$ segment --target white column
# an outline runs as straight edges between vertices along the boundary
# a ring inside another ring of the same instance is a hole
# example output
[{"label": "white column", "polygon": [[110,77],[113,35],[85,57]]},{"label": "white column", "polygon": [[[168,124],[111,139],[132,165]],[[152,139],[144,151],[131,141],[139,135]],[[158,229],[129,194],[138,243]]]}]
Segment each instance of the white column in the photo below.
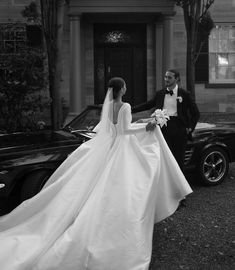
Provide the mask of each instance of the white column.
[{"label": "white column", "polygon": [[66,122],[70,121],[71,120],[82,111],[82,98],[81,67],[81,36],[80,21],[80,17],[81,16],[77,15],[75,16],[71,16],[70,19],[70,112],[66,120]]},{"label": "white column", "polygon": [[165,71],[170,68],[173,68],[173,16],[164,16],[163,21],[163,74],[165,74]]},{"label": "white column", "polygon": [[163,88],[163,72],[162,74],[163,68],[163,29],[163,25],[158,23],[156,23],[155,26],[155,40],[156,48],[155,46],[156,54],[156,90],[159,90]]}]

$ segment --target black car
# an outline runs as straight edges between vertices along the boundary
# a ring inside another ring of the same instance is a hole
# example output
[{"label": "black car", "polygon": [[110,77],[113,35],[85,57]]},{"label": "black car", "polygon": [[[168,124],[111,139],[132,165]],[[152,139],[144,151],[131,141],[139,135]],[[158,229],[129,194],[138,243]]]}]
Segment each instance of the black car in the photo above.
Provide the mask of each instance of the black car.
[{"label": "black car", "polygon": [[[96,135],[93,131],[100,118],[101,106],[89,106],[72,121],[62,129],[57,131],[44,130],[28,133],[0,134],[0,215],[4,214],[10,211],[21,202],[31,197],[39,192],[50,176],[56,169],[67,157],[71,152],[84,142]],[[229,167],[229,163],[235,161],[235,128],[231,126],[226,126],[211,124],[199,123],[193,134],[193,141],[188,143],[185,158],[186,171],[195,171],[198,175],[203,184],[214,185],[221,183],[225,178],[228,172]],[[133,114],[133,121],[150,115],[148,111]]]}]

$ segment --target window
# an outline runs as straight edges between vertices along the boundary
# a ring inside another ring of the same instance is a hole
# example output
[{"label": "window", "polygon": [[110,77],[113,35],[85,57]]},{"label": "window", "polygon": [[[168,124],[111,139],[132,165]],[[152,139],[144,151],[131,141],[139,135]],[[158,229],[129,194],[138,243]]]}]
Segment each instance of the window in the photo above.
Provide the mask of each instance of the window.
[{"label": "window", "polygon": [[40,26],[34,25],[27,25],[23,23],[2,23],[0,26],[0,76],[5,76],[7,72],[7,67],[10,57],[19,54],[19,52],[24,50],[28,48],[28,46],[31,48],[42,48],[42,31]]},{"label": "window", "polygon": [[23,24],[12,24],[8,23],[10,24],[0,24],[0,51],[6,54],[13,53],[18,53],[20,49],[26,46],[26,36],[25,25]]},{"label": "window", "polygon": [[112,46],[121,45],[131,45],[135,44],[135,46],[140,46],[146,42],[145,29],[147,27],[143,24],[139,24],[138,27],[136,25],[130,24],[97,24],[96,23],[94,31],[95,35],[94,41],[95,39],[95,45],[101,46],[106,45]]},{"label": "window", "polygon": [[26,46],[35,47],[42,47],[42,31],[39,25],[32,25],[8,23],[2,23],[4,24],[0,24],[0,52],[6,54],[16,54],[22,49],[26,48]]},{"label": "window", "polygon": [[209,38],[209,83],[235,83],[235,26],[231,25],[217,25],[212,31]]}]

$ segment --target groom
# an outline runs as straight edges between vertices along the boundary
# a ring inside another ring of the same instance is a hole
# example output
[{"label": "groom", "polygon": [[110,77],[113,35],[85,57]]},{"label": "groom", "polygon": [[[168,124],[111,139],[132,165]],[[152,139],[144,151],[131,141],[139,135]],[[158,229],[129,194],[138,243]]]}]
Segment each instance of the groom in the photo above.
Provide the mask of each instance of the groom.
[{"label": "groom", "polygon": [[[186,148],[187,140],[192,140],[192,133],[199,119],[200,114],[196,104],[191,98],[189,92],[183,89],[178,86],[178,82],[180,81],[180,75],[178,71],[173,69],[170,69],[166,71],[164,79],[166,88],[156,92],[155,96],[150,100],[145,103],[132,107],[132,113],[152,109],[166,109],[168,114],[169,114],[170,118],[167,122],[167,126],[162,126],[162,132],[165,139],[170,149],[182,171],[183,171],[184,167],[184,157]],[[148,127],[152,123],[148,123]]]}]

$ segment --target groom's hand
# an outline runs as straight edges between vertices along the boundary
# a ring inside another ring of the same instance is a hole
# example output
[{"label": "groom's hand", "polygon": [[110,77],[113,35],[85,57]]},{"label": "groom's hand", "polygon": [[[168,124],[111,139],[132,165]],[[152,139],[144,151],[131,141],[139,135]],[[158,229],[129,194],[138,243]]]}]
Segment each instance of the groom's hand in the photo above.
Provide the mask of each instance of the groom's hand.
[{"label": "groom's hand", "polygon": [[153,131],[156,127],[156,123],[151,122],[147,122],[149,123],[146,125],[146,131]]},{"label": "groom's hand", "polygon": [[186,130],[187,134],[193,133],[192,132],[192,128],[186,128]]}]

